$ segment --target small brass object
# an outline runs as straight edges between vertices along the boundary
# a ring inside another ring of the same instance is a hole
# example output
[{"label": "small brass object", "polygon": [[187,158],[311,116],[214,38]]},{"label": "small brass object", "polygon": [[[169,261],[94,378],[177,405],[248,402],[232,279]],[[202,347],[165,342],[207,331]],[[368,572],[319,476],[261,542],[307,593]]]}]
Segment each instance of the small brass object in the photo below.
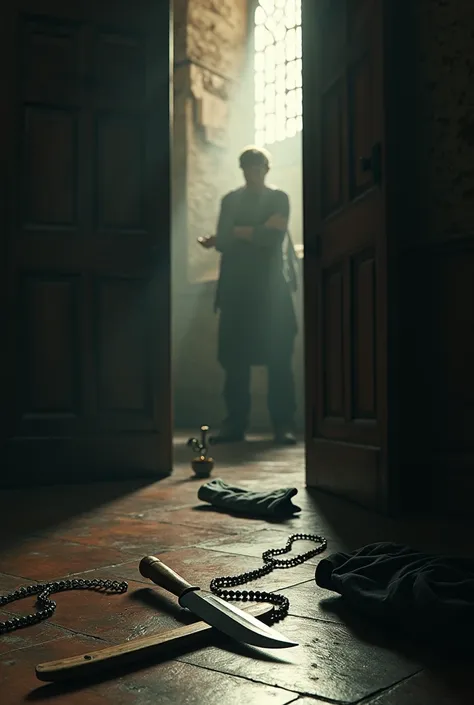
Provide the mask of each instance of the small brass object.
[{"label": "small brass object", "polygon": [[197,455],[192,460],[191,465],[196,477],[203,478],[209,477],[214,467],[214,459],[208,456],[208,443],[207,439],[209,431],[209,426],[203,425],[200,429],[201,432],[200,439],[194,438],[190,438],[187,443],[187,446],[192,448],[192,449]]}]

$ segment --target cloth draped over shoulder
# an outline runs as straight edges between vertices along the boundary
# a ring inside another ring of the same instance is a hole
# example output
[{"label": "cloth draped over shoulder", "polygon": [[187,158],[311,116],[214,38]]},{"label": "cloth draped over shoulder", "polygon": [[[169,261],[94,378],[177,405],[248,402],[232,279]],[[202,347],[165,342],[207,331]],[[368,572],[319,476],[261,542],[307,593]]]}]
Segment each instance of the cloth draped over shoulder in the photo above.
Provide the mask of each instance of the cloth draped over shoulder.
[{"label": "cloth draped over shoulder", "polygon": [[[215,303],[215,310],[220,312],[218,352],[219,361],[224,366],[245,362],[252,365],[265,365],[276,348],[280,354],[291,354],[297,329],[297,324],[290,287],[284,275],[283,244],[287,232],[263,226],[272,215],[278,214],[288,218],[290,208],[287,194],[275,188],[266,187],[262,193],[256,193],[243,188],[230,192],[222,200],[216,236],[216,248],[221,254],[221,263]],[[233,229],[238,226],[250,226],[254,228],[253,236],[250,242],[234,238]]]}]

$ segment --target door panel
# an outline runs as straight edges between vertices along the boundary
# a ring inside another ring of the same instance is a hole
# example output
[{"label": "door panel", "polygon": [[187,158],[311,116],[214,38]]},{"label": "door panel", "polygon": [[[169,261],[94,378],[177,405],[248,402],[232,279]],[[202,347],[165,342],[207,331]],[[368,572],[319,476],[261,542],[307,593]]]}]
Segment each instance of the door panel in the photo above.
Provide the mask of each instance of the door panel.
[{"label": "door panel", "polygon": [[39,467],[45,470],[41,480],[126,475],[157,475],[169,473],[171,466],[169,319],[170,156],[169,99],[170,91],[169,4],[142,0],[132,6],[124,0],[79,3],[71,7],[53,0],[41,2],[41,14],[35,1],[19,0],[5,23],[5,33],[13,27],[16,41],[10,41],[11,111],[10,131],[2,135],[12,190],[12,216],[9,230],[8,289],[9,382],[5,402],[9,418],[3,441],[10,469],[30,464],[33,476]]},{"label": "door panel", "polygon": [[348,79],[348,84],[349,136],[349,173],[350,197],[355,198],[373,185],[373,172],[361,159],[361,155],[370,155],[373,144],[372,117],[367,109],[372,103],[371,89],[372,85],[371,76],[371,64],[370,55],[366,54],[360,59],[355,61],[350,68]]},{"label": "door panel", "polygon": [[353,288],[351,294],[353,310],[352,333],[353,338],[351,368],[353,379],[351,417],[356,420],[376,421],[376,341],[377,337],[376,320],[376,287],[374,250],[370,249],[353,258],[352,263],[351,281]]},{"label": "door panel", "polygon": [[324,176],[323,185],[322,210],[326,217],[342,205],[344,197],[344,170],[343,157],[344,153],[343,134],[343,102],[344,84],[338,80],[322,97],[321,105],[322,141],[323,148],[322,159],[322,172]]},{"label": "door panel", "polygon": [[51,104],[63,104],[77,105],[80,71],[80,25],[68,21],[67,17],[38,17],[33,8],[20,18],[16,12],[13,19],[19,30],[19,46],[15,47],[20,59],[17,88],[25,101]]},{"label": "door panel", "polygon": [[386,354],[386,329],[385,194],[381,179],[381,158],[384,140],[382,32],[384,3],[379,0],[320,2],[317,8],[308,0],[303,5],[303,46],[321,46],[319,58],[310,49],[304,56],[304,106],[305,274],[306,355],[307,365],[307,485],[342,494],[370,506],[385,507],[383,456],[386,433],[386,388],[384,358]]},{"label": "door panel", "polygon": [[23,371],[23,387],[21,417],[25,428],[31,429],[36,425],[50,426],[58,423],[72,432],[71,421],[81,413],[80,389],[81,385],[79,312],[80,282],[78,275],[24,275],[20,281],[20,294],[22,301],[20,313],[20,325],[22,344],[19,350],[19,357]]},{"label": "door panel", "polygon": [[102,425],[120,428],[126,418],[128,427],[149,427],[152,431],[154,426],[153,409],[154,405],[152,367],[148,351],[150,343],[149,322],[146,315],[140,311],[143,294],[143,282],[139,279],[112,277],[102,277],[96,281],[94,309],[96,314],[95,327],[96,340],[95,345],[98,355],[96,366],[97,371],[98,411]]},{"label": "door panel", "polygon": [[341,267],[337,266],[322,273],[323,278],[322,299],[323,304],[322,317],[323,327],[321,332],[324,343],[323,369],[324,373],[323,378],[324,392],[322,396],[323,405],[321,417],[328,419],[344,419],[344,367],[343,344],[343,273]]},{"label": "door panel", "polygon": [[77,142],[79,115],[76,109],[42,107],[41,105],[29,105],[24,108],[23,123],[23,187],[24,229],[31,231],[45,230],[49,227],[77,228],[77,200],[76,179],[78,159],[78,146]]},{"label": "door panel", "polygon": [[144,194],[145,184],[145,132],[142,120],[118,114],[99,114],[95,124],[96,139],[95,189],[96,201],[96,227],[99,232],[114,231],[118,234],[146,233],[146,219]]}]

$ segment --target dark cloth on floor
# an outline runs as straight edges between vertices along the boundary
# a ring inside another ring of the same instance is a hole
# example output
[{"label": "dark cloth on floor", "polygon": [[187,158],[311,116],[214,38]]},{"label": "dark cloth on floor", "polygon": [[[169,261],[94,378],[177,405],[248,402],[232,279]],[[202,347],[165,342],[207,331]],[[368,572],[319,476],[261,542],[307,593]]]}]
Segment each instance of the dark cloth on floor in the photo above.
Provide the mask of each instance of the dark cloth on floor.
[{"label": "dark cloth on floor", "polygon": [[198,499],[209,503],[216,508],[234,513],[243,514],[250,517],[281,519],[289,518],[300,512],[300,508],[293,504],[291,500],[297,493],[297,488],[283,488],[268,492],[253,492],[225,483],[222,479],[217,478],[201,486],[198,492]]},{"label": "dark cloth on floor", "polygon": [[[297,324],[290,286],[285,277],[283,250],[286,232],[275,229],[265,228],[264,223],[273,215],[289,216],[289,200],[287,194],[275,188],[266,187],[262,193],[255,193],[243,187],[231,192],[222,200],[216,236],[216,248],[221,254],[220,272],[216,295],[215,307],[220,313],[218,339],[218,360],[225,369],[244,362],[248,365],[267,365],[273,349],[278,348],[284,355],[291,356],[297,329]],[[240,240],[233,236],[233,229],[238,226],[249,226],[255,228],[252,242]]]},{"label": "dark cloth on floor", "polygon": [[316,569],[315,579],[318,586],[337,592],[342,596],[347,607],[371,619],[397,628],[415,638],[429,638],[470,636],[472,641],[474,624],[474,560],[445,556],[425,554],[407,546],[388,542],[370,544],[350,553],[336,553],[320,561]]}]

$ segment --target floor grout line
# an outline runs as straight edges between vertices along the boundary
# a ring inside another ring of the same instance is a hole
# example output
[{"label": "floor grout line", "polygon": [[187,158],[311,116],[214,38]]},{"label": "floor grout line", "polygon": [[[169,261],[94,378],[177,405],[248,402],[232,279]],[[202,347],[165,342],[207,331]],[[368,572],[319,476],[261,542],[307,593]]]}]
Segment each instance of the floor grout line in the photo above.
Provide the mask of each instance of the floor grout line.
[{"label": "floor grout line", "polygon": [[[224,553],[227,555],[233,555],[248,558],[253,558],[262,560],[262,556],[261,554],[257,556],[253,555],[249,555],[248,553],[241,553],[237,551],[227,551],[223,548],[212,546],[199,545],[198,547],[218,553]],[[317,563],[313,563],[312,561],[306,561],[303,565],[310,565],[316,567]],[[287,555],[291,558],[291,553]]]},{"label": "floor grout line", "polygon": [[420,668],[419,670],[405,677],[385,688],[381,688],[372,694],[358,701],[353,705],[370,705],[374,703],[381,695],[389,694],[396,689],[401,685],[406,682],[423,672],[424,668]]},{"label": "floor grout line", "polygon": [[[30,644],[11,649],[0,654],[0,659],[12,653],[31,648],[36,648],[56,640],[73,638],[79,636],[83,636],[94,640],[106,645],[111,645],[111,642],[101,637],[72,629],[56,623],[57,622],[41,622],[47,625],[61,633],[54,635],[49,638]],[[7,610],[2,610],[13,616],[17,616],[17,614]]]},{"label": "floor grout line", "polygon": [[288,693],[297,695],[297,699],[304,697],[308,697],[313,699],[317,703],[319,702],[334,705],[340,705],[341,701],[333,700],[335,699],[324,698],[305,691],[300,692],[292,690],[284,686],[280,685],[267,683],[248,676],[238,675],[230,673],[227,671],[221,671],[210,666],[201,664],[196,664],[184,659],[187,657],[177,657],[175,660],[181,663],[185,663],[191,665],[216,673],[239,678],[255,684],[276,688],[288,692]]}]

